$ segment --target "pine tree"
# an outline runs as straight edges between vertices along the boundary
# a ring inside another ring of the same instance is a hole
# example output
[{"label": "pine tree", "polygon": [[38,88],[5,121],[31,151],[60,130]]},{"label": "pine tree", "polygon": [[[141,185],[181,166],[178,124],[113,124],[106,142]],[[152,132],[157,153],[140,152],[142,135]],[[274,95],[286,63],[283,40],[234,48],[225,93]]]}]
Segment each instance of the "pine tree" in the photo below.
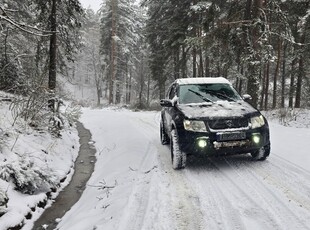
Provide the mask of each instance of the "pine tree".
[{"label": "pine tree", "polygon": [[100,104],[100,99],[102,95],[103,74],[105,70],[102,61],[99,48],[100,46],[100,24],[99,15],[92,10],[87,8],[85,20],[83,24],[83,42],[84,46],[83,46],[81,54],[78,60],[83,63],[80,64],[80,70],[87,69],[87,73],[84,72],[79,74],[87,75],[88,78],[89,73],[94,81],[97,95],[97,106],[101,105]]},{"label": "pine tree", "polygon": [[[80,47],[80,37],[79,30],[81,26],[81,18],[84,13],[83,8],[78,0],[70,0],[66,1],[56,0],[51,0],[44,2],[38,0],[34,0],[36,5],[37,13],[37,17],[41,25],[51,32],[49,43],[49,85],[48,83],[49,89],[54,90],[56,86],[56,76],[57,72],[61,70],[65,65],[66,61],[72,61],[74,55]],[[40,41],[44,44],[39,44],[45,46],[47,41]],[[59,67],[56,67],[58,63]]]},{"label": "pine tree", "polygon": [[[32,5],[27,3],[27,1],[12,1],[4,0],[3,4],[0,4],[0,90],[5,90],[15,92],[21,91],[27,80],[27,75],[31,75],[32,67],[31,69],[32,63],[31,64],[33,49],[33,38],[39,35],[43,36],[44,32],[40,31],[40,28],[32,26],[35,24],[32,15],[33,9]],[[29,44],[26,46],[23,44]]]},{"label": "pine tree", "polygon": [[168,33],[168,22],[165,16],[165,11],[171,8],[169,1],[160,0],[162,1],[150,1],[148,7],[148,16],[149,18],[147,22],[146,28],[147,34],[147,38],[150,48],[150,61],[149,65],[151,72],[152,78],[157,82],[157,86],[159,90],[159,97],[164,99],[165,91],[165,84],[168,77],[165,73],[166,65],[168,61],[168,51],[164,45],[164,43],[167,39]]},{"label": "pine tree", "polygon": [[101,20],[101,42],[100,51],[104,58],[108,68],[107,72],[109,85],[109,103],[120,103],[122,99],[125,102],[124,96],[125,98],[124,91],[125,90],[124,83],[126,81],[128,73],[128,68],[132,68],[135,65],[134,60],[139,59],[139,54],[137,54],[138,46],[141,36],[142,21],[141,17],[138,13],[139,11],[138,6],[134,4],[134,1],[130,0],[106,0],[104,7],[103,5]]}]

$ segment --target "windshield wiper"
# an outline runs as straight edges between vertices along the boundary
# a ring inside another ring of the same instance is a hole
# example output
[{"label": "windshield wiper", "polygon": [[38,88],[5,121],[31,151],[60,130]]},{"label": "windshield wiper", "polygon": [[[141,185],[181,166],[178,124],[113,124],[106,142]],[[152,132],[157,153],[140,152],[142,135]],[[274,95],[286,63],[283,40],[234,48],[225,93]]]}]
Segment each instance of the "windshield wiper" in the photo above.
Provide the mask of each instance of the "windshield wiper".
[{"label": "windshield wiper", "polygon": [[207,98],[198,92],[194,91],[195,90],[188,89],[188,91],[189,91],[200,97],[200,98],[206,102],[208,102],[215,103],[213,101]]},{"label": "windshield wiper", "polygon": [[219,96],[223,98],[231,101],[236,102],[236,100],[234,98],[230,97],[225,94],[219,92],[208,90],[207,93],[209,93],[211,95],[218,97]]},{"label": "windshield wiper", "polygon": [[233,98],[221,93],[216,93],[216,95],[218,95],[228,100],[230,100],[234,102],[235,102],[237,101]]}]

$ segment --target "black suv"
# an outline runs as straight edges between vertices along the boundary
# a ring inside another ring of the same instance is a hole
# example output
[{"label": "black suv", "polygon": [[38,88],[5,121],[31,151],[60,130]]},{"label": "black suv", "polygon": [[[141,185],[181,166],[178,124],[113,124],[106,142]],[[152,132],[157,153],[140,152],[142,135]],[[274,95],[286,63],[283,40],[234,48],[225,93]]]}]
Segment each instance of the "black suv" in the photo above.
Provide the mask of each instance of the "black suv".
[{"label": "black suv", "polygon": [[249,94],[241,97],[232,86],[230,82],[224,78],[220,77],[218,78],[191,78],[177,79],[169,88],[165,99],[161,99],[160,103],[163,108],[161,114],[160,131],[161,143],[165,145],[170,143],[173,169],[179,169],[184,168],[186,164],[187,154],[225,155],[250,153],[255,160],[264,160],[270,155],[270,148],[269,127],[266,119],[260,112],[249,104],[245,100],[250,98]]}]

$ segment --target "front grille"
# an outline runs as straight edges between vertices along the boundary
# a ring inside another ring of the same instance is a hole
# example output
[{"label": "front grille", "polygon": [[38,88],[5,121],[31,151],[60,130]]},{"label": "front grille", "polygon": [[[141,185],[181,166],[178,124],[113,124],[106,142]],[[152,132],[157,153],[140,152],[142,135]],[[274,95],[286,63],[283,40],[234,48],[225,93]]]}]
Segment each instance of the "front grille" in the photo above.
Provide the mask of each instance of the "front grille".
[{"label": "front grille", "polygon": [[248,126],[248,119],[244,118],[240,118],[236,119],[221,119],[208,121],[208,124],[211,129],[218,130],[228,129],[241,128],[247,128]]}]

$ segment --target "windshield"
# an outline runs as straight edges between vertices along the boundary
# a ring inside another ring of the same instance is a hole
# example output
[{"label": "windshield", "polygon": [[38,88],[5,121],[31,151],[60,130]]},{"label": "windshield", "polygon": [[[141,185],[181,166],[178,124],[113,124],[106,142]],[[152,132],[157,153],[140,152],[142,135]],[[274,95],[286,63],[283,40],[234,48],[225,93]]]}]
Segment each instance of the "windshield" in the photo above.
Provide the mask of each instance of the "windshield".
[{"label": "windshield", "polygon": [[233,88],[230,84],[216,83],[214,84],[194,84],[180,85],[179,88],[179,103],[182,104],[196,103],[211,102],[211,103],[219,101],[234,101],[241,100],[241,98],[237,92]]}]

